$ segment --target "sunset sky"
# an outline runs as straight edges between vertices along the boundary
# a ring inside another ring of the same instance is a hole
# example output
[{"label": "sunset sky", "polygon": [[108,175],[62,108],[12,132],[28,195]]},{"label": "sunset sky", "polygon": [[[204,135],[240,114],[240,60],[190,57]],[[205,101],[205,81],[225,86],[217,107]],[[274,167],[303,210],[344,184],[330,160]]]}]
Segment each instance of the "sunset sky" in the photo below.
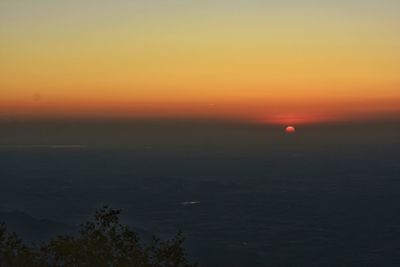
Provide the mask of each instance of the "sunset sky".
[{"label": "sunset sky", "polygon": [[279,124],[317,123],[334,121],[395,119],[400,117],[400,0],[339,0],[335,1],[315,0],[291,0],[273,1],[251,0],[217,0],[187,1],[179,0],[107,1],[1,0],[0,8],[0,118],[161,118],[220,119]]}]

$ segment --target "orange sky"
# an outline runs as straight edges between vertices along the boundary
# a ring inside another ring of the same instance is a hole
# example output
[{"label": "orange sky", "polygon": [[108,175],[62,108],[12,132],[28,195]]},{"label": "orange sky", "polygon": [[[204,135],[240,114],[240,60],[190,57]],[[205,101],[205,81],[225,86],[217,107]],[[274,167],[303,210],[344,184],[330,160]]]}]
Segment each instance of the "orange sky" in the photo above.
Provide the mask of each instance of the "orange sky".
[{"label": "orange sky", "polygon": [[146,1],[100,1],[96,4],[77,1],[39,2],[6,0],[0,3],[0,101],[0,117],[37,118],[93,117],[102,118],[116,117],[149,118],[203,118],[286,124],[395,118],[400,115],[400,44],[398,12],[400,5],[392,1],[366,1],[361,8],[356,1],[337,2],[335,6],[319,1],[305,1],[302,6],[288,0],[279,4],[263,3],[259,1],[205,1],[195,4],[173,0],[166,4],[160,1],[150,4]]}]

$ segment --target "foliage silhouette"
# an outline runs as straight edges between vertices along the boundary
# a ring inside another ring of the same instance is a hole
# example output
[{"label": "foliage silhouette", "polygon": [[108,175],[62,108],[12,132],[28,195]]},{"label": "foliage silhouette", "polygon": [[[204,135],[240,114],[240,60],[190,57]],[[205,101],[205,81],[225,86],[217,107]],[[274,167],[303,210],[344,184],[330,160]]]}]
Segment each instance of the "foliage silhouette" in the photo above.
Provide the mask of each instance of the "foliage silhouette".
[{"label": "foliage silhouette", "polygon": [[180,232],[175,237],[170,240],[161,240],[155,236],[146,244],[140,242],[138,235],[128,227],[121,224],[119,220],[120,210],[115,210],[106,206],[95,212],[94,220],[81,225],[80,233],[76,236],[59,236],[45,243],[38,247],[25,245],[23,241],[14,233],[8,234],[4,224],[0,224],[0,266],[5,267],[102,267],[194,267],[195,265],[189,263],[183,247],[184,239]]}]

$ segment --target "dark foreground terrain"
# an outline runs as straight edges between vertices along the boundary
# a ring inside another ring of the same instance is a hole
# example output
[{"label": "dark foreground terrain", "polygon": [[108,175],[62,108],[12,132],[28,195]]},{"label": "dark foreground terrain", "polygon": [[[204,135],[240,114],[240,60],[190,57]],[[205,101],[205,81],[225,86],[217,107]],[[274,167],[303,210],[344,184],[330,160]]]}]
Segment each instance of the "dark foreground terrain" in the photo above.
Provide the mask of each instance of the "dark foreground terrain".
[{"label": "dark foreground terrain", "polygon": [[329,129],[306,129],[295,136],[284,136],[278,128],[220,128],[211,125],[205,132],[193,127],[174,127],[174,130],[160,131],[152,125],[137,129],[119,125],[112,130],[105,130],[102,137],[94,140],[86,128],[68,125],[49,133],[42,127],[34,126],[25,137],[17,137],[23,132],[25,125],[3,126],[0,154],[0,221],[5,221],[9,229],[17,231],[20,236],[33,241],[46,240],[57,234],[75,232],[78,223],[87,220],[95,209],[107,204],[123,210],[123,221],[145,236],[151,232],[168,238],[179,230],[183,231],[191,258],[203,266],[398,266],[400,262],[400,212],[400,130],[394,126],[367,132],[365,128],[343,127],[336,131]]}]

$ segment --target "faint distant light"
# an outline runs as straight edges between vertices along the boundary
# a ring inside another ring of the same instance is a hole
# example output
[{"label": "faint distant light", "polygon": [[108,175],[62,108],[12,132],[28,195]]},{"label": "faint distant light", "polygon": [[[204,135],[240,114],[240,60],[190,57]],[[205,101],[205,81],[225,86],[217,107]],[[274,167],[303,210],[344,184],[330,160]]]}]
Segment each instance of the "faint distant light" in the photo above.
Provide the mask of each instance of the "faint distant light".
[{"label": "faint distant light", "polygon": [[200,204],[200,201],[190,201],[186,202],[182,202],[181,204],[185,206],[188,205],[195,205]]}]

